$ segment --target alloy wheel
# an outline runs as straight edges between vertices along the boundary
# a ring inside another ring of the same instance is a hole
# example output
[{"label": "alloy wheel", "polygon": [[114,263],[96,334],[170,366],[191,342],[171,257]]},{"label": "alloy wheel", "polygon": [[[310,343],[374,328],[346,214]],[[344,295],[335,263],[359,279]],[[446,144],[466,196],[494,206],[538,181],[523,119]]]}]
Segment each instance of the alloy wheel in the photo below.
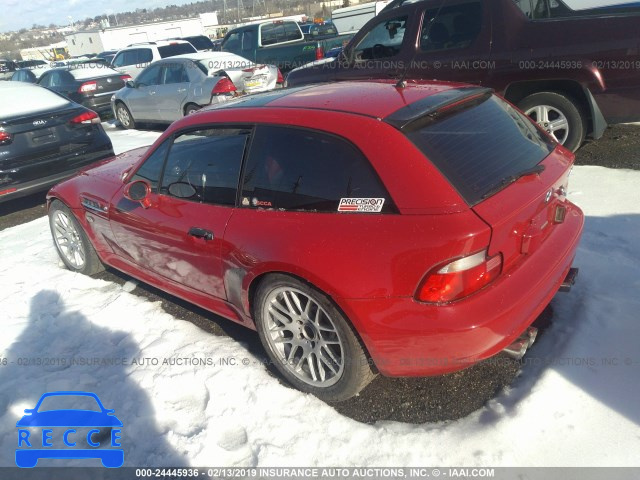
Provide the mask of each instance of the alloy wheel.
[{"label": "alloy wheel", "polygon": [[343,342],[332,318],[312,297],[297,289],[290,287],[281,287],[275,289],[268,294],[263,305],[263,317],[266,322],[266,339],[269,347],[285,368],[296,377],[310,386],[319,387],[328,387],[337,383],[343,374],[345,363]]},{"label": "alloy wheel", "polygon": [[85,261],[85,251],[80,234],[72,221],[65,212],[61,211],[55,212],[54,227],[54,238],[57,248],[65,258],[74,268],[79,269],[83,268]]},{"label": "alloy wheel", "polygon": [[538,105],[525,111],[525,114],[531,118],[548,133],[554,137],[560,144],[564,144],[570,133],[569,122],[565,114],[560,110],[554,107],[547,105]]}]

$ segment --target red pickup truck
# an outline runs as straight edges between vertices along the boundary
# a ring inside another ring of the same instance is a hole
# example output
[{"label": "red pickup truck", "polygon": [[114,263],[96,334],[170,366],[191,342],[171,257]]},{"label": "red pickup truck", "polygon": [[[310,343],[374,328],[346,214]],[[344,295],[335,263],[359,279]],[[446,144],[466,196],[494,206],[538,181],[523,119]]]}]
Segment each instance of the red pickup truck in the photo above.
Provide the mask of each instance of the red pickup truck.
[{"label": "red pickup truck", "polygon": [[570,0],[394,0],[380,14],[365,25],[345,48],[339,58],[293,70],[286,79],[287,87],[317,82],[375,78],[434,79],[479,84],[490,87],[520,108],[569,149],[576,150],[587,136],[599,139],[608,124],[640,121],[640,9],[639,5],[612,5],[612,0],[599,2],[609,7],[593,8],[597,1]]}]

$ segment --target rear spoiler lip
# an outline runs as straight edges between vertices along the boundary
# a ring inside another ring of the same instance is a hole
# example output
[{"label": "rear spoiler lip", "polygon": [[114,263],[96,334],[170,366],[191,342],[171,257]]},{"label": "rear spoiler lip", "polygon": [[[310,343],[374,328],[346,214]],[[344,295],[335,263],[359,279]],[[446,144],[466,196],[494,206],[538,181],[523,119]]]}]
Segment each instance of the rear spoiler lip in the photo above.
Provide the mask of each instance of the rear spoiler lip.
[{"label": "rear spoiler lip", "polygon": [[425,117],[446,109],[484,96],[488,97],[494,93],[494,90],[487,87],[467,86],[453,88],[431,95],[403,107],[383,119],[384,122],[403,132],[411,131],[413,125]]}]

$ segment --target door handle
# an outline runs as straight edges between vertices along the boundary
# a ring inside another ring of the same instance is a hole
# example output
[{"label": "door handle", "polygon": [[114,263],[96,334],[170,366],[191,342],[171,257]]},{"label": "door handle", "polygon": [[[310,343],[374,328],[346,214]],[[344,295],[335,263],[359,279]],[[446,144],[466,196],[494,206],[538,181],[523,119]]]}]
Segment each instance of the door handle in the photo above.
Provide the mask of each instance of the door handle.
[{"label": "door handle", "polygon": [[191,236],[198,238],[202,238],[205,240],[213,240],[214,236],[213,232],[212,232],[208,230],[197,227],[191,227],[189,230],[188,235]]},{"label": "door handle", "polygon": [[181,88],[177,90],[179,93],[185,92],[186,90],[186,88]]},{"label": "door handle", "polygon": [[156,91],[149,91],[148,94],[151,95],[155,95],[156,93]]}]

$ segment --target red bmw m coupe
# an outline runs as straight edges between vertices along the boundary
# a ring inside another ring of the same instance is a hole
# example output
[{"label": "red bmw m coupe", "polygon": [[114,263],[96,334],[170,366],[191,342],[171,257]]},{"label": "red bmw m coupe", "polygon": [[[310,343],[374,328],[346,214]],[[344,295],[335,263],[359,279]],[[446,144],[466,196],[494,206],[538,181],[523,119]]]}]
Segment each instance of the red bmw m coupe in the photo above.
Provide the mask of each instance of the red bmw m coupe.
[{"label": "red bmw m coupe", "polygon": [[390,376],[427,376],[459,370],[503,351],[520,357],[534,340],[536,331],[530,325],[559,290],[569,290],[577,272],[572,265],[583,227],[583,213],[565,197],[573,156],[519,111],[487,89],[452,83],[363,81],[305,86],[241,98],[176,121],[151,147],[120,154],[52,188],[48,197],[50,225],[56,248],[68,269],[92,275],[107,265],[257,331],[269,357],[292,385],[331,402],[357,395],[377,373]]}]

